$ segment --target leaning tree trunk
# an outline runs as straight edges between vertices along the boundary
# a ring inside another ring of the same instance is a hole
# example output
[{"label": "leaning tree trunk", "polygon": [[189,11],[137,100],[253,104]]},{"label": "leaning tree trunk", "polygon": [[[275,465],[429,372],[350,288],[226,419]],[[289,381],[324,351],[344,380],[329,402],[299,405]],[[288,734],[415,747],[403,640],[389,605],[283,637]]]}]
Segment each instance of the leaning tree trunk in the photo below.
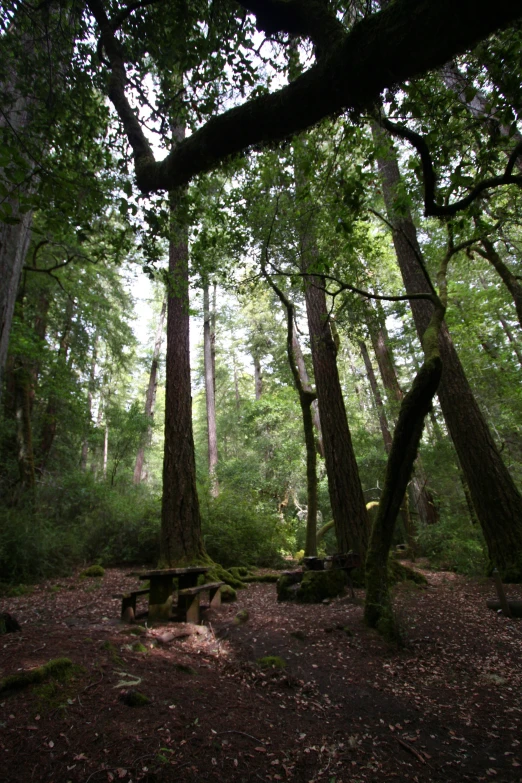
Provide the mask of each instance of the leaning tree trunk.
[{"label": "leaning tree trunk", "polygon": [[215,360],[213,356],[212,336],[209,289],[208,282],[204,283],[203,289],[204,341],[204,367],[207,425],[208,453],[208,464],[211,495],[216,498],[219,494],[219,486],[216,474],[218,459],[215,394]]},{"label": "leaning tree trunk", "polygon": [[[438,392],[441,408],[467,482],[475,509],[487,544],[491,567],[497,567],[504,579],[516,581],[522,579],[522,498],[505,465],[467,380],[445,323],[443,323],[440,334],[440,350],[444,369]],[[427,291],[427,283],[419,261],[422,257],[413,221],[410,215],[398,215],[394,207],[396,190],[401,180],[396,154],[390,144],[388,136],[382,131],[375,129],[378,144],[387,144],[389,151],[388,156],[381,155],[378,160],[387,212],[393,227],[393,240],[406,291],[411,294]],[[432,305],[424,300],[412,300],[411,307],[418,334],[422,336],[430,321]]]},{"label": "leaning tree trunk", "polygon": [[196,471],[192,419],[192,407],[190,365],[188,257],[188,233],[185,191],[180,189],[171,193],[171,233],[169,245],[169,277],[167,325],[165,433],[160,560],[160,567],[193,564],[206,558],[201,531],[201,518],[196,483]]},{"label": "leaning tree trunk", "polygon": [[140,445],[137,452],[133,477],[133,484],[138,484],[142,481],[145,450],[145,445],[150,443],[152,435],[152,420],[153,420],[157,386],[157,377],[166,311],[167,303],[165,298],[161,308],[158,324],[156,331],[148,386],[147,388],[144,413],[149,422],[145,439]]}]

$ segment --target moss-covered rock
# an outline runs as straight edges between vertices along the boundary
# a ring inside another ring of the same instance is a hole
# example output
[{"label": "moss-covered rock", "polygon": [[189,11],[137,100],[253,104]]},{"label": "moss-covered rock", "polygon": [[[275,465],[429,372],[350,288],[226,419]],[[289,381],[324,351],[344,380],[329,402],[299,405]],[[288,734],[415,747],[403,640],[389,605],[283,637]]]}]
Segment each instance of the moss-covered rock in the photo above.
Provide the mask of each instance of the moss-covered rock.
[{"label": "moss-covered rock", "polygon": [[323,571],[307,571],[303,573],[303,577],[299,588],[296,594],[296,600],[303,603],[320,603],[327,599],[333,598],[343,593],[347,582],[345,573],[340,569],[332,569]]},{"label": "moss-covered rock", "polygon": [[294,599],[299,588],[299,584],[302,578],[302,572],[300,571],[284,573],[278,578],[276,588],[278,601],[285,601]]},{"label": "moss-covered rock", "polygon": [[26,687],[33,684],[38,684],[52,678],[64,680],[73,667],[72,661],[67,658],[50,659],[50,661],[42,666],[12,675],[0,680],[0,693],[5,691],[16,690]]},{"label": "moss-covered rock", "polygon": [[138,707],[145,706],[149,704],[151,700],[146,696],[142,693],[133,689],[130,689],[120,695],[120,700],[128,706],[133,707]]},{"label": "moss-covered rock", "polygon": [[81,572],[80,577],[83,578],[100,578],[104,576],[105,572],[104,568],[99,565],[93,565]]},{"label": "moss-covered rock", "polygon": [[237,625],[241,625],[245,624],[248,620],[249,618],[249,614],[247,610],[245,609],[241,609],[236,615],[234,619],[234,624]]},{"label": "moss-covered rock", "polygon": [[274,572],[274,573],[253,574],[246,576],[242,577],[245,583],[276,583],[280,577],[279,573]]},{"label": "moss-covered rock", "polygon": [[405,581],[411,581],[419,585],[427,585],[428,583],[426,577],[418,571],[399,562],[392,557],[391,557],[388,564],[388,577],[390,585]]},{"label": "moss-covered rock", "polygon": [[227,583],[221,587],[221,602],[232,602],[237,600],[237,594],[235,589],[229,585]]},{"label": "moss-covered rock", "polygon": [[236,578],[241,580],[245,577],[248,577],[252,573],[251,569],[244,566],[238,566],[232,567],[226,570]]},{"label": "moss-covered rock", "polygon": [[282,669],[286,668],[287,663],[282,657],[278,656],[264,656],[264,657],[257,659],[257,663],[261,668],[266,669]]},{"label": "moss-covered rock", "polygon": [[245,587],[244,583],[240,577],[234,575],[230,570],[223,568],[220,564],[213,563],[209,571],[207,572],[202,580],[202,583],[210,583],[219,581],[223,581],[226,584],[235,589],[241,589]]}]

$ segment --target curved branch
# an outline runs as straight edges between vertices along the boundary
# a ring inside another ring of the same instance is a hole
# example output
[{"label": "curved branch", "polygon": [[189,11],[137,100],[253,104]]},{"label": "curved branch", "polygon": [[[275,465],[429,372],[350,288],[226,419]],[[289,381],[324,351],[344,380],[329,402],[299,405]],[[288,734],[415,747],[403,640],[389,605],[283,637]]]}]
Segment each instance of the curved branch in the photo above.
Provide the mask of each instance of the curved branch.
[{"label": "curved branch", "polygon": [[424,216],[450,217],[465,209],[486,191],[503,185],[512,184],[522,186],[522,175],[513,175],[512,171],[518,158],[522,156],[522,141],[517,144],[511,154],[503,174],[494,177],[490,177],[476,184],[466,196],[458,201],[448,204],[441,205],[436,203],[436,176],[429,148],[425,140],[421,135],[406,127],[392,122],[388,118],[380,117],[379,122],[384,128],[397,137],[407,140],[416,149],[420,156],[423,173],[424,185]]}]

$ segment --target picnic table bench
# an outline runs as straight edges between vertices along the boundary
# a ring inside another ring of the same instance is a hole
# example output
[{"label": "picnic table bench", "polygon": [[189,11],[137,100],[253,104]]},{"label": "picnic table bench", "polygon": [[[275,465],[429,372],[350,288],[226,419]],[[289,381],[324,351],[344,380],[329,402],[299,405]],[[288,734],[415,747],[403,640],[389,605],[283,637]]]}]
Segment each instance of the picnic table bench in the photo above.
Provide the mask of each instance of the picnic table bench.
[{"label": "picnic table bench", "polygon": [[136,602],[138,597],[149,594],[148,609],[148,623],[163,622],[170,620],[173,606],[174,580],[177,580],[177,620],[199,624],[200,616],[200,598],[203,593],[208,593],[210,605],[214,608],[218,607],[221,602],[220,590],[225,582],[217,582],[198,585],[197,582],[200,576],[208,573],[209,567],[205,566],[195,566],[183,568],[161,569],[136,574],[140,580],[149,580],[151,586],[128,592],[117,597],[122,599],[121,619],[125,622],[132,622],[136,615]]}]

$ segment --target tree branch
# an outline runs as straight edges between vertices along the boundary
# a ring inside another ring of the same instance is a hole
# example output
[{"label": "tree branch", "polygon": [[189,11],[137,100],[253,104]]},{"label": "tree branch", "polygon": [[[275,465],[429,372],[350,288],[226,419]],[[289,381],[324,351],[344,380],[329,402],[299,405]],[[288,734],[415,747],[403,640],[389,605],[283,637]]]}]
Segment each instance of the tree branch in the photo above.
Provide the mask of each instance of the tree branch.
[{"label": "tree branch", "polygon": [[136,116],[125,95],[126,75],[122,53],[100,0],[86,0],[100,28],[102,43],[111,65],[109,96],[122,122],[134,154],[138,187],[145,194],[184,186],[196,175],[211,170],[224,160],[252,146],[280,141],[306,129],[328,116],[333,116],[349,109],[359,112],[378,100],[382,91],[442,65],[456,55],[467,50],[489,35],[520,18],[522,10],[519,0],[498,0],[478,5],[474,0],[396,0],[380,11],[356,23],[348,34],[331,45],[327,53],[312,67],[288,85],[269,95],[258,97],[209,120],[204,126],[182,142],[162,161],[156,162]]},{"label": "tree branch", "polygon": [[522,155],[522,142],[518,143],[511,154],[503,174],[495,177],[490,177],[476,184],[471,190],[468,195],[458,201],[442,205],[436,203],[436,176],[429,148],[425,140],[421,135],[406,127],[392,122],[386,117],[381,116],[378,121],[386,130],[397,137],[407,140],[416,149],[420,156],[423,173],[424,185],[424,213],[426,217],[434,216],[443,217],[450,217],[465,209],[483,193],[487,190],[508,184],[516,184],[522,187],[522,175],[513,175],[512,171],[518,158]]}]

